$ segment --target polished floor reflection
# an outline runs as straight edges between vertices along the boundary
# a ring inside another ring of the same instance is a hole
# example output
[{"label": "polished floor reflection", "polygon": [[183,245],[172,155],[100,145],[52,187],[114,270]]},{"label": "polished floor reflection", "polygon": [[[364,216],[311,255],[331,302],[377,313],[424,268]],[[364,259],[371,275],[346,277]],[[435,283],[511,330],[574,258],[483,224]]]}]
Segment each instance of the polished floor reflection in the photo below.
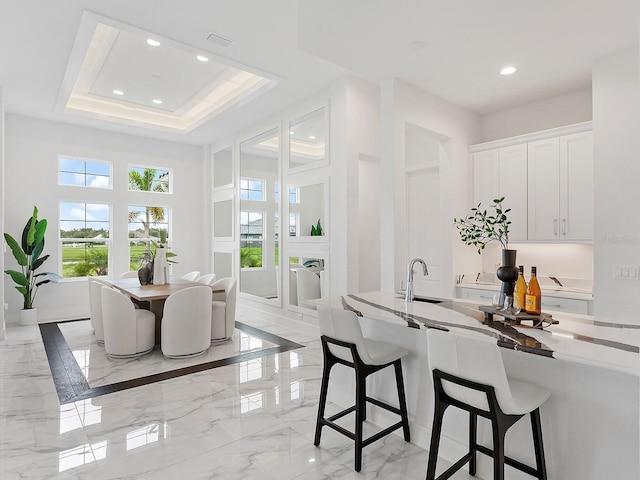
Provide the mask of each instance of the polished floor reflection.
[{"label": "polished floor reflection", "polygon": [[[87,321],[60,324],[60,331],[91,391],[152,376],[158,380],[66,403],[59,400],[39,327],[9,327],[6,341],[0,341],[0,475],[1,479],[182,479],[368,479],[423,478],[426,471],[427,452],[393,434],[365,449],[362,473],[353,471],[353,444],[349,439],[324,428],[321,447],[312,446],[322,365],[318,329],[273,315],[240,307],[237,319],[248,328],[236,331],[234,341],[211,349],[207,357],[176,361],[190,363],[177,367],[194,368],[192,372],[172,377],[155,377],[175,370],[177,364],[164,359],[158,353],[132,361],[109,361],[91,337]],[[201,370],[196,367],[208,362],[216,366]],[[274,336],[257,335],[250,326]],[[453,479],[472,478],[462,472]],[[287,340],[286,346],[279,345],[278,338]]]}]

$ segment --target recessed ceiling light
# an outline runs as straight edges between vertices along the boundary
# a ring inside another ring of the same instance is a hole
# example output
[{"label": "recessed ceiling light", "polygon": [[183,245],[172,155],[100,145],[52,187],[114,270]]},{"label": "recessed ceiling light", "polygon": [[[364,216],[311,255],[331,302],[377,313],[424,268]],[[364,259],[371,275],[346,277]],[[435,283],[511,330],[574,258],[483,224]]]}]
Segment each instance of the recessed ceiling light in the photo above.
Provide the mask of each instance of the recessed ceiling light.
[{"label": "recessed ceiling light", "polygon": [[315,140],[316,138],[315,136],[311,135],[308,137],[310,140]]},{"label": "recessed ceiling light", "polygon": [[289,133],[290,135],[294,135],[296,133],[292,130],[290,130]]},{"label": "recessed ceiling light", "polygon": [[152,102],[157,105],[161,105],[163,102],[162,100],[158,99],[153,99]]},{"label": "recessed ceiling light", "polygon": [[513,66],[508,66],[503,68],[502,68],[500,72],[501,75],[510,75],[516,72],[517,70],[517,68]]},{"label": "recessed ceiling light", "polygon": [[123,95],[124,93],[123,91],[115,89],[114,91],[113,89],[113,93],[117,95]]},{"label": "recessed ceiling light", "polygon": [[207,62],[209,61],[208,57],[201,55],[197,55],[197,60],[201,62]]},{"label": "recessed ceiling light", "polygon": [[155,47],[160,46],[160,42],[156,40],[152,39],[147,39],[147,41],[146,41],[148,45],[153,46]]}]

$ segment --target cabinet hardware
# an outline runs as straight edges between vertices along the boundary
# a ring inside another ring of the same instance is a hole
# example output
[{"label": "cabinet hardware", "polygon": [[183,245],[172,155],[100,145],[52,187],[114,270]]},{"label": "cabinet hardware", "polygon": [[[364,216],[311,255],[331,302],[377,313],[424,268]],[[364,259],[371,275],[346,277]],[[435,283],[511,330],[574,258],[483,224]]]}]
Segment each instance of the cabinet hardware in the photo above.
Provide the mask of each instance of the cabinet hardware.
[{"label": "cabinet hardware", "polygon": [[566,235],[566,219],[562,219],[562,234],[565,235]]},{"label": "cabinet hardware", "polygon": [[558,235],[558,220],[556,219],[554,219],[554,235]]},{"label": "cabinet hardware", "polygon": [[563,306],[559,304],[550,304],[543,302],[542,301],[542,305],[544,305],[548,307],[564,308],[563,307]]}]

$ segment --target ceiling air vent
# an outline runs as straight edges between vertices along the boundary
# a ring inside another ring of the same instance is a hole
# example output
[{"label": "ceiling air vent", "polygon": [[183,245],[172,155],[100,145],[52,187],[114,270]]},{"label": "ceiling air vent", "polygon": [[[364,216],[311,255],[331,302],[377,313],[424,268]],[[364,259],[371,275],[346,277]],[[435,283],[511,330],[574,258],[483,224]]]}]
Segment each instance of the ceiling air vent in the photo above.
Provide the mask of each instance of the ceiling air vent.
[{"label": "ceiling air vent", "polygon": [[232,40],[225,37],[221,35],[214,33],[209,33],[207,37],[206,38],[207,40],[222,46],[225,47],[229,47],[233,42]]}]

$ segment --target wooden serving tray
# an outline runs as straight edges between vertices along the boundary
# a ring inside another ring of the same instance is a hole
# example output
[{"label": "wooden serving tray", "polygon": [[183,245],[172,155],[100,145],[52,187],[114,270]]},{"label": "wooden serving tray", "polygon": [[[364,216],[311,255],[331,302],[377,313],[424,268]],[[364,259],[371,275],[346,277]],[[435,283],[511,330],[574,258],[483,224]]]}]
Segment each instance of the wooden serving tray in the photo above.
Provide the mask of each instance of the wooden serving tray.
[{"label": "wooden serving tray", "polygon": [[533,315],[522,312],[518,314],[510,314],[493,306],[485,305],[479,305],[479,310],[485,313],[485,320],[489,322],[493,321],[493,315],[497,315],[503,317],[504,319],[516,324],[521,324],[522,321],[531,321],[534,328],[541,328],[553,324],[559,324],[558,320],[552,318],[552,315],[544,312],[539,315]]}]

